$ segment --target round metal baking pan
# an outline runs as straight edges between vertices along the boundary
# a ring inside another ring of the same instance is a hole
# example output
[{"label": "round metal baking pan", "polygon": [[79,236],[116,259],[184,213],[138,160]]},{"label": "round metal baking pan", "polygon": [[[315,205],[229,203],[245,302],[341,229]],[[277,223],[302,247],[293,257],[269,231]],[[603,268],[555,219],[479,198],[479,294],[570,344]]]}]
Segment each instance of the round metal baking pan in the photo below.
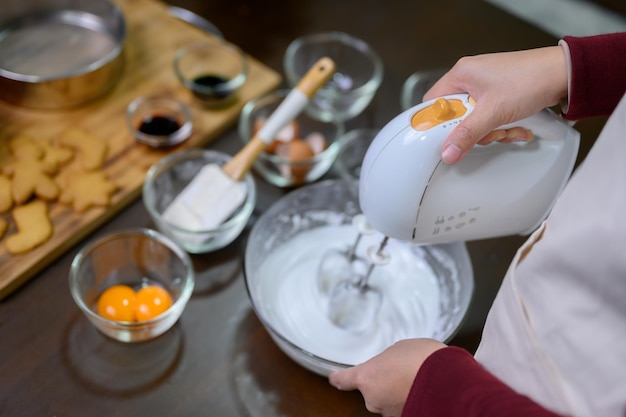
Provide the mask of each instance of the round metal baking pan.
[{"label": "round metal baking pan", "polygon": [[122,51],[126,35],[126,26],[123,14],[117,6],[107,0],[24,0],[19,2],[9,2],[7,11],[0,16],[0,98],[14,104],[32,108],[55,109],[78,106],[95,98],[110,90],[122,73],[123,61]]}]

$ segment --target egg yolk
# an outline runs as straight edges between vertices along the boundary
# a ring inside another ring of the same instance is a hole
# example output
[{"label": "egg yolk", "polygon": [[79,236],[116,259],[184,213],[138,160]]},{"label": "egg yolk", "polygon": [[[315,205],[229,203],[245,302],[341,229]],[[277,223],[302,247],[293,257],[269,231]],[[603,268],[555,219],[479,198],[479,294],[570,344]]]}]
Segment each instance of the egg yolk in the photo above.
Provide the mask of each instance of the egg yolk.
[{"label": "egg yolk", "polygon": [[114,286],[107,288],[99,297],[97,305],[97,311],[99,315],[109,320],[127,322],[131,322],[135,320],[135,314],[136,296],[135,291],[131,287],[124,285],[114,285]]},{"label": "egg yolk", "polygon": [[172,301],[171,297],[167,291],[161,287],[157,286],[146,286],[139,290],[136,295],[136,308],[135,312],[137,321],[142,321],[151,319],[159,315],[168,309],[172,305]]},{"label": "egg yolk", "polygon": [[123,322],[128,322],[143,321],[151,319],[166,311],[172,304],[172,300],[170,295],[164,288],[154,285],[150,285],[143,287],[137,292],[131,287],[126,285],[115,285],[104,290],[97,301],[97,313],[102,317],[109,320]]}]

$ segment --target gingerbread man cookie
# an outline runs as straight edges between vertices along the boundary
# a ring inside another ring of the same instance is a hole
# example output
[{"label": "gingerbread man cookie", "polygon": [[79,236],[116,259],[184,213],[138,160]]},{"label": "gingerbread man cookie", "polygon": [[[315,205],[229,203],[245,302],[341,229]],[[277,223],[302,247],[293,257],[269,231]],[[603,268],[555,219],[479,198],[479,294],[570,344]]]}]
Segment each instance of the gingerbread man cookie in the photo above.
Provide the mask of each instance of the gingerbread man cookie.
[{"label": "gingerbread man cookie", "polygon": [[63,166],[67,164],[73,159],[74,155],[74,150],[71,148],[61,146],[57,146],[47,139],[40,139],[35,141],[41,148],[44,152],[43,158],[42,158],[45,163],[53,165],[59,167]]},{"label": "gingerbread man cookie", "polygon": [[11,178],[11,192],[15,204],[21,204],[27,202],[33,194],[41,198],[48,200],[53,200],[57,198],[60,190],[52,178],[57,171],[58,165],[42,159],[45,153],[41,147],[37,145],[35,141],[26,136],[19,136],[11,139],[9,144],[13,156],[12,160],[3,163],[2,172]]}]

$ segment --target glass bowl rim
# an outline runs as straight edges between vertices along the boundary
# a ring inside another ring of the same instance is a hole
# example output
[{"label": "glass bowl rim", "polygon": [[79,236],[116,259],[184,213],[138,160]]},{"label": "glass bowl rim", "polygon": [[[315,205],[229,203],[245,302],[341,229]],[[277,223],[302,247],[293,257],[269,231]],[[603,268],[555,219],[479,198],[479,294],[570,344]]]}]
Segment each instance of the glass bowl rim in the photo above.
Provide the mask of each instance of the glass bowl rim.
[{"label": "glass bowl rim", "polygon": [[[126,228],[93,239],[83,246],[71,261],[68,281],[71,294],[78,307],[92,320],[112,327],[130,330],[140,330],[168,319],[174,314],[180,314],[191,297],[195,283],[195,271],[189,254],[173,241],[163,234],[155,230],[147,228]],[[78,269],[84,258],[96,248],[116,238],[129,235],[144,236],[155,240],[167,247],[182,261],[187,272],[184,277],[185,281],[180,294],[176,301],[164,312],[150,319],[137,322],[127,322],[111,320],[104,318],[88,307],[78,290]]]},{"label": "glass bowl rim", "polygon": [[[248,56],[239,48],[235,45],[219,39],[213,40],[205,40],[197,41],[185,46],[179,48],[175,53],[173,63],[174,71],[178,79],[184,86],[193,91],[198,91],[204,94],[226,93],[239,89],[245,82],[248,76],[249,68]],[[186,77],[180,67],[181,61],[187,53],[200,49],[207,46],[216,47],[221,47],[235,53],[241,60],[241,71],[234,77],[227,81],[214,86],[209,86],[197,83]]]},{"label": "glass bowl rim", "polygon": [[317,94],[333,99],[337,96],[360,96],[376,91],[382,82],[384,74],[384,68],[382,59],[378,53],[364,40],[344,32],[338,31],[325,31],[302,36],[295,39],[289,44],[283,57],[283,66],[287,79],[293,82],[301,77],[295,72],[293,62],[294,57],[300,46],[319,41],[337,41],[346,45],[353,47],[372,61],[373,67],[373,75],[367,82],[356,88],[338,93],[334,90],[322,87],[318,90]]},{"label": "glass bowl rim", "polygon": [[[157,148],[177,145],[188,139],[192,132],[193,128],[193,119],[190,107],[182,101],[174,97],[154,95],[139,96],[132,100],[127,107],[126,112],[126,117],[127,125],[136,140],[149,146]],[[143,104],[149,104],[152,103],[165,103],[170,104],[176,107],[175,111],[181,112],[183,119],[183,123],[176,131],[168,135],[153,135],[142,132],[133,125],[132,120],[139,107]]]}]

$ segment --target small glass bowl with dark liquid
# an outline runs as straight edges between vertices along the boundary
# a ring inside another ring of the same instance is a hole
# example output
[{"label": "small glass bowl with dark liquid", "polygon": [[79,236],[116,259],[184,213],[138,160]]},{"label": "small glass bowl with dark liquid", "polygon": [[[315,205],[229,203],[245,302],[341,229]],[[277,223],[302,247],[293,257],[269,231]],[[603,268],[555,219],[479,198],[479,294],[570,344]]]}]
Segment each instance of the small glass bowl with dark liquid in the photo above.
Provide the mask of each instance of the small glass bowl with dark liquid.
[{"label": "small glass bowl with dark liquid", "polygon": [[128,126],[137,141],[156,148],[173,146],[181,143],[190,136],[193,128],[191,112],[188,106],[177,99],[171,97],[151,96],[141,96],[130,103],[127,109],[127,120]]},{"label": "small glass bowl with dark liquid", "polygon": [[207,108],[220,108],[228,106],[236,100],[238,91],[246,81],[248,72],[248,58],[238,47],[221,40],[212,40],[193,43],[178,50],[174,59],[174,71],[180,82]]}]

